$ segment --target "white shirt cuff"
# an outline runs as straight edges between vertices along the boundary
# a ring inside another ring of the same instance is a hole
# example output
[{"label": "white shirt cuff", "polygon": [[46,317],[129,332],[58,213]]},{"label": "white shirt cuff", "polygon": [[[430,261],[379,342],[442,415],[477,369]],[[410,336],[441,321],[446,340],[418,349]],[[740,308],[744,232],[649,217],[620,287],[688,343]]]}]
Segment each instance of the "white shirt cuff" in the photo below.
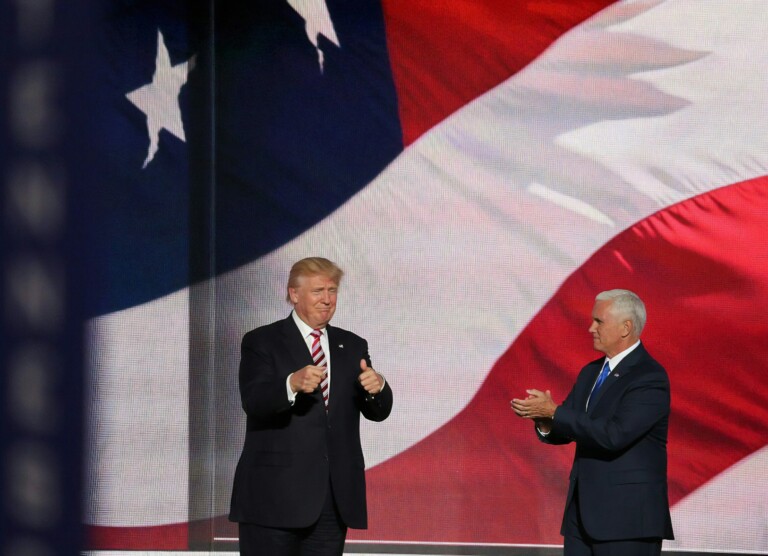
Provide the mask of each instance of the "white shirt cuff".
[{"label": "white shirt cuff", "polygon": [[286,380],[286,384],[287,396],[290,405],[294,405],[297,393],[292,391],[292,389],[290,385],[290,380],[293,373],[292,373],[290,374],[289,374]]}]

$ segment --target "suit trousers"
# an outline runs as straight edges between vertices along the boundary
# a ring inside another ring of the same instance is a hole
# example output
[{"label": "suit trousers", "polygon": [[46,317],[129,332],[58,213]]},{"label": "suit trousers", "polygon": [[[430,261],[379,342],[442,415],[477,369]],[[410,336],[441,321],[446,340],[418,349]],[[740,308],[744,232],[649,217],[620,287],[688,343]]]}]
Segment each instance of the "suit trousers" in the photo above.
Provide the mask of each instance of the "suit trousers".
[{"label": "suit trousers", "polygon": [[326,499],[318,521],[309,527],[299,528],[276,528],[266,527],[251,523],[239,523],[239,546],[241,556],[342,556],[347,532],[347,527],[343,522],[336,507],[331,486],[329,481]]},{"label": "suit trousers", "polygon": [[566,510],[565,517],[564,556],[659,556],[661,552],[662,540],[657,538],[604,541],[598,541],[591,538],[584,529],[579,510],[578,495],[577,488]]}]

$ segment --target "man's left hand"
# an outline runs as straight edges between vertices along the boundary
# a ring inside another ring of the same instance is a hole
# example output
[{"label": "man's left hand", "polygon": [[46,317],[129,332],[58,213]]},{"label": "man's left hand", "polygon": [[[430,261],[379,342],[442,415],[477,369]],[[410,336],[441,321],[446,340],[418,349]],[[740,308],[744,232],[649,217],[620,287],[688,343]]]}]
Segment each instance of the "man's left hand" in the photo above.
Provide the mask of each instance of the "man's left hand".
[{"label": "man's left hand", "polygon": [[359,376],[359,380],[361,385],[369,394],[374,395],[378,394],[382,390],[384,383],[384,379],[372,368],[368,366],[365,359],[361,359],[360,365],[361,369],[361,372]]}]

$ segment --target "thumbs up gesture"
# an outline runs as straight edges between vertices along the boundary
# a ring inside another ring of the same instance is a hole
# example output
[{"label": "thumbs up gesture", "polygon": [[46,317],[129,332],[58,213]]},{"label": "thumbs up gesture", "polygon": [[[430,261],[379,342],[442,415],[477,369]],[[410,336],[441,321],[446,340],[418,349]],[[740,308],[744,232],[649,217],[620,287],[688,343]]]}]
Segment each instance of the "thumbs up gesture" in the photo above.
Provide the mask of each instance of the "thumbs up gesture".
[{"label": "thumbs up gesture", "polygon": [[384,379],[372,368],[368,366],[365,359],[361,359],[360,364],[361,372],[359,376],[359,380],[362,387],[371,395],[375,395],[382,391],[384,383]]}]

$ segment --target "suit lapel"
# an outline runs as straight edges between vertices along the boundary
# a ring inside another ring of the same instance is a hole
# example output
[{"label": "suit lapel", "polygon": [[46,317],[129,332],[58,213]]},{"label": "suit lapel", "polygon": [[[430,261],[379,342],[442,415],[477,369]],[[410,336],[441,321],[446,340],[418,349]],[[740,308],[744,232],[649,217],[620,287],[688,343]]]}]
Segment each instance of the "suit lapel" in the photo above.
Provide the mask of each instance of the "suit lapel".
[{"label": "suit lapel", "polygon": [[[291,315],[285,319],[283,329],[283,339],[285,350],[290,356],[292,363],[286,374],[287,375],[313,363],[312,357],[306,342]],[[324,403],[319,389],[311,395],[318,398],[320,404]]]},{"label": "suit lapel", "polygon": [[287,354],[288,352],[295,362],[296,367],[292,372],[312,363],[311,355],[307,347],[306,342],[293,319],[291,315],[283,321],[283,340]]},{"label": "suit lapel", "polygon": [[591,369],[589,373],[585,373],[587,378],[582,387],[583,388],[581,397],[582,401],[581,406],[585,411],[589,412],[591,408],[593,408],[595,404],[596,398],[591,395],[593,386],[601,370],[604,359],[600,359],[590,364]]}]

